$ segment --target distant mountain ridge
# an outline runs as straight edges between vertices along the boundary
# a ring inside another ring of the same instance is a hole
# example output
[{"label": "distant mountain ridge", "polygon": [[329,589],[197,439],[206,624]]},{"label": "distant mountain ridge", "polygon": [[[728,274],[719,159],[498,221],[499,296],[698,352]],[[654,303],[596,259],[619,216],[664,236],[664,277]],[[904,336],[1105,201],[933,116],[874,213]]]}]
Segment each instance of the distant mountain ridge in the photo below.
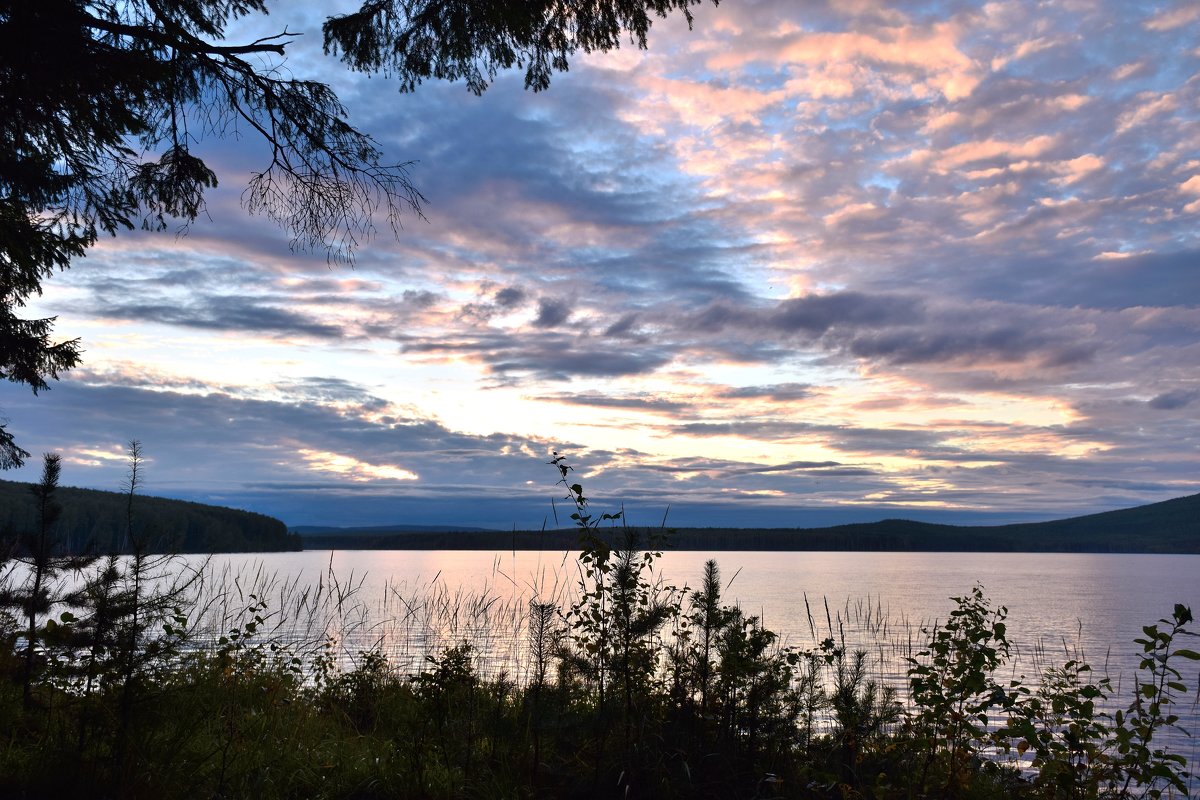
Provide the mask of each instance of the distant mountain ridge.
[{"label": "distant mountain ridge", "polygon": [[[950,525],[893,519],[820,528],[677,528],[666,537],[666,547],[678,550],[716,550],[814,551],[821,550],[882,551],[1200,553],[1200,493],[1142,506],[1044,522],[981,526]],[[367,528],[299,529],[305,549],[459,549],[571,550],[578,547],[578,530],[572,529],[537,531],[490,531],[449,526],[416,526],[410,525]],[[622,528],[599,530],[611,543],[619,543],[625,534]]]},{"label": "distant mountain ridge", "polygon": [[337,526],[293,526],[288,530],[302,536],[326,535],[333,536],[345,536],[397,533],[402,532],[485,532],[500,533],[498,529],[452,525],[424,525],[400,524],[398,525],[364,526],[343,527]]},{"label": "distant mountain ridge", "polygon": [[[301,549],[299,536],[290,535],[283,521],[258,513],[174,499],[138,495],[134,497],[133,516],[136,534],[145,537],[152,552],[198,553],[223,552],[269,552]],[[54,496],[63,509],[55,531],[68,552],[126,552],[126,495],[122,493],[60,486]],[[0,480],[0,541],[15,541],[23,534],[34,529],[37,518],[36,506],[29,484]]]}]

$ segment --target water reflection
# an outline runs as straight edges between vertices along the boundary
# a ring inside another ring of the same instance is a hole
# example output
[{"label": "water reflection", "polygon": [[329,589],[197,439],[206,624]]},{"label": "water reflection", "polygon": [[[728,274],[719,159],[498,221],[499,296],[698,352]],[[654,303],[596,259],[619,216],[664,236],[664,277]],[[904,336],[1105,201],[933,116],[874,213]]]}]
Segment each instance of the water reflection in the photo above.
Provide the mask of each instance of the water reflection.
[{"label": "water reflection", "polygon": [[[906,661],[927,641],[922,631],[944,620],[954,605],[950,597],[967,594],[977,582],[995,604],[1008,607],[1012,653],[1002,676],[1035,685],[1044,668],[1077,658],[1091,662],[1099,676],[1111,677],[1120,705],[1126,705],[1138,659],[1137,638],[1143,626],[1168,615],[1176,602],[1200,611],[1200,555],[888,553],[792,553],[724,552],[715,555],[725,580],[725,604],[736,604],[780,635],[780,644],[805,649],[830,636],[849,650],[864,649],[872,656],[873,676],[901,689],[906,685]],[[295,642],[334,639],[344,662],[351,663],[360,651],[379,647],[400,671],[415,672],[423,668],[425,657],[466,640],[475,648],[483,674],[503,673],[519,682],[525,679],[529,661],[525,643],[530,599],[569,604],[580,577],[573,554],[543,552],[419,551],[319,551],[298,553],[216,556],[212,567],[226,576],[253,572],[290,588],[275,592],[275,609],[284,610]],[[666,581],[680,587],[699,587],[708,553],[668,552],[656,565]],[[1199,694],[1179,706],[1184,727],[1195,728],[1200,721]],[[314,605],[337,597],[340,591],[346,596],[335,612],[322,617]],[[1183,679],[1193,693],[1200,684],[1200,670],[1193,661]],[[1197,745],[1193,739],[1178,744],[1194,764]],[[226,598],[225,613],[235,610],[236,594]]]}]

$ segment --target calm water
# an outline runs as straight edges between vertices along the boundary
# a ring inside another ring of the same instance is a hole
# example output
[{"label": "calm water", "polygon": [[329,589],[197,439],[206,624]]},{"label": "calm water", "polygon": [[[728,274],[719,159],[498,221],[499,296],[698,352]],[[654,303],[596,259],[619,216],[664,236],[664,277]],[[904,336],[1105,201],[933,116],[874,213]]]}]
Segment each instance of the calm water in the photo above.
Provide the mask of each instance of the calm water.
[{"label": "calm water", "polygon": [[[922,630],[945,620],[955,605],[950,597],[966,595],[979,583],[994,606],[1006,605],[1012,654],[997,679],[1020,678],[1031,688],[1045,669],[1075,658],[1089,662],[1097,676],[1108,675],[1117,691],[1113,708],[1128,706],[1141,650],[1132,640],[1182,602],[1200,616],[1200,555],[768,552],[667,552],[654,566],[664,586],[699,588],[708,557],[720,564],[725,605],[736,605],[779,635],[780,645],[813,649],[827,636],[870,654],[873,676],[905,692],[907,656],[915,656],[929,638]],[[566,609],[576,594],[580,576],[574,553],[457,551],[308,551],[288,553],[176,557],[169,574],[189,574],[207,562],[196,621],[213,636],[244,623],[251,593],[267,602],[266,621],[259,635],[290,643],[300,656],[313,656],[330,640],[342,665],[350,668],[363,650],[381,649],[400,672],[413,675],[426,666],[425,657],[467,640],[475,649],[479,672],[493,676],[502,671],[521,684],[530,661],[525,649],[529,600],[552,601]],[[1200,662],[1174,662],[1190,692],[1173,710],[1196,736],[1167,733],[1166,746],[1200,766]],[[1177,645],[1200,651],[1200,639],[1190,637]],[[1200,794],[1200,777],[1193,777],[1192,794]]]},{"label": "calm water", "polygon": [[[1119,703],[1126,706],[1142,627],[1169,615],[1177,602],[1200,614],[1200,555],[1138,555],[1080,554],[667,552],[655,567],[669,585],[699,587],[705,561],[713,556],[721,566],[726,601],[763,620],[788,646],[811,647],[831,633],[850,647],[871,651],[876,676],[903,688],[906,655],[914,655],[927,638],[920,631],[945,618],[954,605],[949,597],[967,594],[977,582],[994,604],[1008,606],[1008,636],[1016,647],[1002,677],[1024,676],[1033,684],[1044,667],[1081,656],[1119,687]],[[294,635],[314,642],[327,632],[336,639],[344,660],[352,662],[358,651],[380,646],[401,669],[420,670],[426,655],[466,639],[481,653],[484,670],[503,669],[520,681],[522,675],[525,610],[531,597],[568,604],[580,578],[573,554],[535,552],[423,551],[311,551],[294,553],[216,556],[211,565],[218,584],[237,587],[224,597],[225,614],[252,590],[267,596],[271,609],[304,608],[309,626]],[[1200,724],[1200,665],[1186,661],[1184,680],[1192,693],[1178,710],[1191,730]],[[318,608],[333,595],[344,600],[336,615],[323,617]],[[1196,763],[1197,739],[1171,745]],[[1197,650],[1200,639],[1181,644]]]},{"label": "calm water", "polygon": [[[726,602],[739,605],[747,614],[758,616],[788,644],[807,648],[831,633],[851,644],[895,654],[924,642],[919,629],[944,619],[954,605],[949,597],[965,594],[978,582],[993,602],[1009,609],[1009,635],[1016,645],[1011,670],[1033,677],[1043,665],[1082,655],[1099,671],[1106,663],[1115,678],[1133,667],[1141,626],[1169,615],[1175,603],[1185,603],[1200,615],[1200,555],[901,553],[793,553],[729,552],[714,554],[722,571]],[[250,591],[252,573],[277,585],[291,580],[293,594],[305,586],[329,591],[331,573],[343,593],[353,589],[349,650],[383,638],[398,648],[397,616],[409,634],[421,634],[431,646],[440,638],[486,636],[483,650],[503,648],[506,624],[519,633],[523,620],[504,617],[509,612],[518,616],[531,596],[568,602],[579,578],[573,554],[540,552],[412,551],[308,551],[300,553],[220,555],[211,563],[215,572],[238,576],[242,593]],[[656,566],[668,583],[698,587],[708,553],[667,552]],[[433,596],[441,599],[444,612],[458,612],[449,619],[437,619],[437,609],[413,610]],[[273,610],[288,602],[277,590]],[[482,615],[471,613],[487,603]]]}]

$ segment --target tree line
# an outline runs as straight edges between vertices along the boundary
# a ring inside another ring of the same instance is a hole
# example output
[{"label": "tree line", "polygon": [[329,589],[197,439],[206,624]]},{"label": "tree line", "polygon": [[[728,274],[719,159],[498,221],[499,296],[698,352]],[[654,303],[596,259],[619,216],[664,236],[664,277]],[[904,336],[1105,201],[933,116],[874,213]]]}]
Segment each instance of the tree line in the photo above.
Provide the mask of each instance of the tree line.
[{"label": "tree line", "polygon": [[[957,526],[898,519],[818,528],[735,528],[731,527],[671,528],[663,544],[670,549],[700,551],[857,551],[1200,553],[1200,494],[1148,505],[1061,520],[1003,525]],[[575,550],[581,546],[576,529],[554,529],[534,531],[422,530],[393,531],[392,530],[300,532],[305,549]],[[620,545],[621,530],[600,530],[596,532],[610,546]]]},{"label": "tree line", "polygon": [[[133,519],[134,536],[143,541],[151,553],[267,552],[300,549],[299,538],[290,534],[282,521],[262,514],[204,504],[139,495],[136,499],[136,513]],[[65,554],[106,553],[130,554],[133,550],[129,529],[128,496],[124,493],[56,486],[53,495],[60,508],[52,527],[57,550]],[[20,551],[22,533],[38,528],[40,516],[39,485],[0,480],[0,541]]]}]

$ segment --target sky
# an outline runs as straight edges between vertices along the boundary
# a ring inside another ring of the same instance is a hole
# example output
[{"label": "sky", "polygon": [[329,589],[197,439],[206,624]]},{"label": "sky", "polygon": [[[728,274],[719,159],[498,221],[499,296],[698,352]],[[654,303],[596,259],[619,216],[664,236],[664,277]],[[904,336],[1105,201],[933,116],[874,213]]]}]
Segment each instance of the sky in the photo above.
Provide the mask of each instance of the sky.
[{"label": "sky", "polygon": [[[460,84],[428,83],[405,95],[385,76],[356,75],[320,52],[320,23],[331,4],[290,2],[230,33],[231,42],[282,30],[301,31],[283,68],[333,85],[357,127],[375,137],[391,161],[413,161],[410,177],[427,199],[424,221],[411,214],[361,247],[352,267],[289,249],[287,234],[240,205],[247,175],[267,160],[253,136],[208,138],[197,146],[221,181],[187,234],[134,232],[105,240],[48,284],[29,313],[56,316],[58,337],[81,337],[85,362],[36,398],[16,384],[0,386],[0,409],[25,450],[63,453],[63,484],[119,489],[129,439],[143,443],[147,492],[256,510],[296,525],[464,524],[506,529],[568,524],[550,453],[565,453],[598,512],[622,509],[633,524],[795,526],[901,517],[968,523],[1045,519],[1156,502],[1200,490],[1200,5],[1193,1],[727,0],[696,7],[694,29],[673,18],[651,28],[648,48],[582,55],[541,94],[523,91],[521,72],[503,73],[481,98]],[[36,459],[2,478],[34,481]]]}]

